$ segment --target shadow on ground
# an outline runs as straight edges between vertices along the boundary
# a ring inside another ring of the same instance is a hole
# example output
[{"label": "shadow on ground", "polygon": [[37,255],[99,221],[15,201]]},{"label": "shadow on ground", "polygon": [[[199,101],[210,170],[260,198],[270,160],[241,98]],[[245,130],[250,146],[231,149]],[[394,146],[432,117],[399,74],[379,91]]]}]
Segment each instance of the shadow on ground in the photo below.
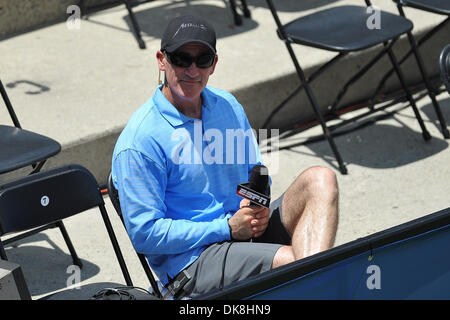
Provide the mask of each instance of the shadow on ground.
[{"label": "shadow on ground", "polygon": [[[65,252],[57,245],[44,233],[39,233],[8,245],[5,249],[8,259],[9,260],[20,265],[24,274],[25,279],[31,295],[40,295],[52,292],[57,290],[64,289],[68,286],[75,284],[75,273],[71,256]],[[83,265],[80,274],[80,281],[88,279],[99,273],[100,269],[97,265],[83,259],[82,248],[77,248],[75,243],[74,245],[78,255],[81,260]],[[36,244],[37,242],[46,242],[46,246],[50,244],[51,248]]]},{"label": "shadow on ground", "polygon": [[[383,169],[399,167],[418,161],[423,160],[445,150],[448,146],[448,141],[443,138],[440,127],[433,107],[430,102],[419,109],[429,131],[433,126],[439,130],[439,134],[435,134],[429,142],[424,140],[421,132],[413,130],[402,121],[406,117],[414,117],[407,114],[396,114],[388,118],[391,122],[376,122],[356,130],[339,134],[334,133],[335,137],[335,142],[345,164],[354,164],[370,168]],[[337,163],[329,145],[327,141],[323,140],[317,142],[306,144],[315,156],[325,159],[330,165],[337,169]],[[280,141],[284,149],[288,149],[294,153],[299,153],[299,156],[306,154],[297,148],[305,141],[305,136],[300,132],[299,136],[288,138]],[[450,99],[440,100],[441,111],[446,119],[450,119]]]},{"label": "shadow on ground", "polygon": [[[161,2],[161,4],[148,9],[140,9],[137,6],[134,10],[136,18],[143,34],[150,37],[160,39],[164,28],[161,26],[166,26],[169,20],[174,17],[187,14],[192,14],[207,17],[214,25],[216,29],[218,39],[231,36],[252,30],[258,27],[258,23],[250,17],[248,18],[243,17],[240,0],[236,0],[238,14],[242,17],[243,24],[239,26],[234,25],[233,15],[228,1],[225,0],[226,8],[219,1],[217,6],[210,5],[190,0],[192,1],[183,1]],[[316,0],[298,1],[282,0],[276,2],[276,7],[279,12],[300,12],[317,8],[336,2],[336,0]],[[266,1],[257,0],[259,1],[247,1],[251,14],[252,8],[259,7],[268,8]],[[128,14],[123,17],[128,26],[129,30],[132,30],[132,25]],[[92,21],[96,19],[89,19]]]}]

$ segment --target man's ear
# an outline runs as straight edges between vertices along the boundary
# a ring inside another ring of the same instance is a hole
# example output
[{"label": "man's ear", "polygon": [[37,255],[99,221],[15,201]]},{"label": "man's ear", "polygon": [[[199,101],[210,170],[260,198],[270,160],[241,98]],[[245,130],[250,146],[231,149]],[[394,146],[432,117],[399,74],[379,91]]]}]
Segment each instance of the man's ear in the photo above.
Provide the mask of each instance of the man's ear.
[{"label": "man's ear", "polygon": [[166,61],[165,59],[165,55],[162,51],[158,50],[156,54],[157,61],[159,70],[164,71],[165,71],[165,65]]},{"label": "man's ear", "polygon": [[210,74],[211,76],[214,72],[216,65],[218,61],[218,55],[216,55],[215,58],[214,62],[211,68]]}]

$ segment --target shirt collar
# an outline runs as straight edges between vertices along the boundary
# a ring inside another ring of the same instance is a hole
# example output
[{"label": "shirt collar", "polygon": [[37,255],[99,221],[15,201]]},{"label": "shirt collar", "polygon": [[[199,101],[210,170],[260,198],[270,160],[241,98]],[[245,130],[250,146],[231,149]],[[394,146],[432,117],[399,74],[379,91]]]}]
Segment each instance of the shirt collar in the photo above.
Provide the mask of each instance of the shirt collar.
[{"label": "shirt collar", "polygon": [[[161,85],[156,88],[155,93],[153,99],[156,106],[163,117],[174,127],[182,125],[195,119],[186,116],[173,106],[167,99],[161,91],[162,85]],[[206,110],[210,111],[214,103],[214,102],[210,94],[209,90],[205,88],[202,93],[203,102],[202,109],[202,116],[204,117]]]}]

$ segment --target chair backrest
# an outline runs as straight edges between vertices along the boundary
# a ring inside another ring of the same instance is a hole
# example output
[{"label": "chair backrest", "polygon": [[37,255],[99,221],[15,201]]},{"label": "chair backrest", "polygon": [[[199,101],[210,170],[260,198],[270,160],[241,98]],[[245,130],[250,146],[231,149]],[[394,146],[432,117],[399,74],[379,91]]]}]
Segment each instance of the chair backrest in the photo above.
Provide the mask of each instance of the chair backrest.
[{"label": "chair backrest", "polygon": [[9,114],[13,122],[15,127],[21,128],[21,126],[13,108],[5,89],[0,79],[0,92]]},{"label": "chair backrest", "polygon": [[105,206],[102,198],[98,184],[92,174],[86,169],[78,165],[67,165],[61,167],[27,176],[23,178],[4,184],[0,186],[0,235],[12,232],[18,232],[30,229],[47,224],[58,221],[97,206]]},{"label": "chair backrest", "polygon": [[[266,0],[266,1],[274,19],[278,29],[279,36],[283,39],[287,39],[287,36],[284,30],[283,25],[277,13],[277,10],[272,0]],[[364,0],[366,6],[372,6],[371,1],[369,0]]]},{"label": "chair backrest", "polygon": [[440,58],[440,65],[441,77],[446,87],[448,92],[450,93],[450,44],[448,44],[443,50],[441,53]]},{"label": "chair backrest", "polygon": [[[125,224],[124,222],[120,205],[120,202],[118,190],[115,187],[112,178],[112,173],[110,172],[107,183],[108,194],[112,203],[125,228]],[[163,298],[158,286],[156,279],[148,264],[148,263],[144,255],[136,251],[136,253],[147,276],[155,294],[159,298]]]},{"label": "chair backrest", "polygon": [[6,125],[0,125],[0,174],[8,172],[31,165],[33,169],[31,173],[39,172],[47,159],[57,154],[61,151],[61,145],[56,141],[48,137],[27,130],[23,130],[21,126],[1,80],[0,81],[0,92],[14,126]]},{"label": "chair backrest", "polygon": [[49,224],[77,214],[97,206],[100,211],[111,242],[127,285],[132,287],[132,282],[106,210],[99,186],[92,174],[84,167],[77,165],[66,165],[53,169],[33,174],[0,186],[0,235],[11,232],[17,232]]},{"label": "chair backrest", "polygon": [[108,193],[111,201],[117,213],[123,222],[123,220],[122,213],[120,205],[118,190],[116,189],[112,180],[112,173],[110,173],[108,178],[107,185]]}]

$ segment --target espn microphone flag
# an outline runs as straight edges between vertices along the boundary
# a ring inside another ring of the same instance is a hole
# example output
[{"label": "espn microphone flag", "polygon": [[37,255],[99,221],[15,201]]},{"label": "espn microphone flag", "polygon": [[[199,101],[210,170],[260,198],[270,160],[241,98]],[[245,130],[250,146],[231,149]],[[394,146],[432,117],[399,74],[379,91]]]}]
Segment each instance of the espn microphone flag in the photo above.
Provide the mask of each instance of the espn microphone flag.
[{"label": "espn microphone flag", "polygon": [[238,185],[236,194],[251,201],[254,204],[269,208],[270,202],[270,196],[266,195],[265,192],[269,183],[268,178],[268,170],[266,166],[260,165],[255,165],[252,169],[250,177],[250,181],[247,183],[243,183]]}]

